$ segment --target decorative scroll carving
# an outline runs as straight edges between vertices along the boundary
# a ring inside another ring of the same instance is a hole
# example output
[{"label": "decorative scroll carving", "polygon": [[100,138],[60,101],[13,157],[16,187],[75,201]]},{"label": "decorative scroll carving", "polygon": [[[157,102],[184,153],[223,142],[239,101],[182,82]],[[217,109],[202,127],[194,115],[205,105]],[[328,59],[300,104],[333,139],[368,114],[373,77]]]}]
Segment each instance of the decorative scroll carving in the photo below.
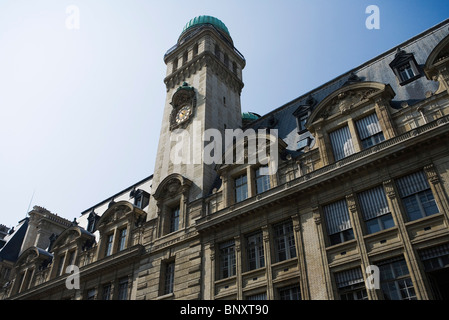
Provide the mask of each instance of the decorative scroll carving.
[{"label": "decorative scroll carving", "polygon": [[432,184],[436,184],[440,182],[440,180],[438,174],[434,165],[432,164],[431,164],[424,167],[424,170],[426,174],[427,178]]},{"label": "decorative scroll carving", "polygon": [[383,185],[385,189],[386,194],[388,197],[388,198],[392,199],[396,198],[396,193],[394,187],[393,182],[390,178],[390,180],[385,181],[384,180]]}]

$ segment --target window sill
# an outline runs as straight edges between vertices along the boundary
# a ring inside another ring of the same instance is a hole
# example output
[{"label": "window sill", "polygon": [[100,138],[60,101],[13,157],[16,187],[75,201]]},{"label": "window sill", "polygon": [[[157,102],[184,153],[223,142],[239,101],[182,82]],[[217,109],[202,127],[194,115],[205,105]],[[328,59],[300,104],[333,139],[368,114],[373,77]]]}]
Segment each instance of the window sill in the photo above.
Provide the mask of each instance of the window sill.
[{"label": "window sill", "polygon": [[156,300],[164,300],[174,297],[174,293],[171,293],[167,294],[160,296],[157,297]]},{"label": "window sill", "polygon": [[416,224],[419,224],[423,222],[428,222],[429,220],[438,219],[438,218],[443,216],[443,214],[444,213],[441,212],[437,213],[427,216],[411,221],[405,222],[405,226],[407,227],[412,226]]},{"label": "window sill", "polygon": [[347,246],[350,246],[356,243],[357,241],[356,239],[352,239],[344,242],[326,247],[326,251],[337,249],[342,249]]},{"label": "window sill", "polygon": [[421,74],[419,74],[411,78],[404,81],[400,81],[400,86],[404,86],[420,78],[421,76]]}]

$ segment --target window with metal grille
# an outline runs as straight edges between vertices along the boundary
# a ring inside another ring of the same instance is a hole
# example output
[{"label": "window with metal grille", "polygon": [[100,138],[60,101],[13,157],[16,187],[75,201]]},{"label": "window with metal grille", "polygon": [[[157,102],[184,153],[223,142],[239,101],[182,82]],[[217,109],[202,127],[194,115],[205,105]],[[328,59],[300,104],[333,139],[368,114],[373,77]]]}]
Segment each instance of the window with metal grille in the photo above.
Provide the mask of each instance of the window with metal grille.
[{"label": "window with metal grille", "polygon": [[354,239],[354,235],[350,219],[346,201],[345,199],[332,203],[323,207],[323,211],[325,216],[328,235],[330,240],[330,244],[333,245]]},{"label": "window with metal grille", "polygon": [[342,128],[332,132],[329,135],[333,151],[334,159],[336,161],[340,160],[356,152],[355,151],[353,144],[351,136],[348,125]]},{"label": "window with metal grille", "polygon": [[412,221],[438,213],[439,210],[424,172],[420,171],[415,173],[414,173],[396,180],[396,184],[406,212],[410,221]]},{"label": "window with metal grille", "polygon": [[380,127],[377,115],[374,113],[370,115],[357,121],[356,120],[356,125],[357,129],[362,145],[363,149],[366,149],[379,143],[385,140],[384,135]]},{"label": "window with metal grille", "polygon": [[361,268],[352,269],[335,273],[335,277],[336,283],[341,300],[367,300],[368,298],[365,286]]},{"label": "window with metal grille", "polygon": [[387,201],[384,190],[382,186],[379,186],[372,189],[359,193],[358,196],[359,201],[363,217],[366,224],[367,230],[369,234],[390,228],[394,226],[394,222]]}]

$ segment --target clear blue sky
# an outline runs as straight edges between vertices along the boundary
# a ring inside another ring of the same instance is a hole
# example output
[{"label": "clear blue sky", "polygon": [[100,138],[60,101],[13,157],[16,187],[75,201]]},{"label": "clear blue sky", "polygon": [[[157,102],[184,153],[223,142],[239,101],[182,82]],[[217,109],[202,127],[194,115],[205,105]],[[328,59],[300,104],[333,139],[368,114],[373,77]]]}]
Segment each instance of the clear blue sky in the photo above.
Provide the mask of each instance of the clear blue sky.
[{"label": "clear blue sky", "polygon": [[[264,114],[376,56],[448,18],[449,5],[448,1],[372,0],[316,0],[312,1],[292,0],[189,1],[107,0],[41,0],[37,1],[1,0],[0,5],[0,161],[0,222],[10,227],[26,216],[31,197],[35,193],[31,206],[39,205],[71,220],[86,209],[134,183],[152,174],[166,92],[163,82],[165,75],[164,53],[175,43],[184,25],[193,17],[204,14],[216,16],[226,24],[237,48],[246,57],[247,65],[243,72],[245,86],[242,93],[242,110]],[[380,30],[368,30],[365,26],[367,5],[377,5],[380,10]],[[76,4],[80,15],[80,30],[71,30],[66,27],[66,7]]]}]

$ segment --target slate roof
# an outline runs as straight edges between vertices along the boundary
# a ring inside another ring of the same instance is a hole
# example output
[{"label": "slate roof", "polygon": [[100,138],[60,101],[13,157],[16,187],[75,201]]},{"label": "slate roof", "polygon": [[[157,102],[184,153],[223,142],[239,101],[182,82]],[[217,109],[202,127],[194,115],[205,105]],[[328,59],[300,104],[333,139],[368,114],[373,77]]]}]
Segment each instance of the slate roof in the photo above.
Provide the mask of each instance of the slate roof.
[{"label": "slate roof", "polygon": [[18,225],[14,228],[13,232],[9,234],[3,239],[6,243],[0,250],[0,261],[5,260],[15,262],[17,259],[20,252],[21,248],[28,226],[29,218],[24,218],[26,219],[21,220]]},{"label": "slate roof", "polygon": [[[307,137],[313,138],[309,132],[298,134],[297,129],[296,118],[292,115],[301,105],[305,105],[309,96],[312,96],[317,101],[315,106],[330,94],[345,85],[351,76],[355,75],[362,81],[369,81],[390,84],[396,94],[392,101],[392,107],[396,109],[400,109],[403,102],[407,102],[409,106],[425,99],[428,91],[435,92],[438,87],[438,83],[427,79],[422,70],[429,55],[439,42],[449,35],[449,19],[448,19],[420,34],[404,42],[382,54],[343,74],[315,89],[306,93],[252,122],[248,126],[255,129],[264,128],[269,128],[278,129],[279,137],[285,141],[288,145],[287,150],[295,155],[297,143],[301,140]],[[422,77],[404,86],[400,85],[393,71],[389,65],[394,59],[398,48],[407,52],[413,54],[421,70]],[[269,121],[273,116],[276,120],[276,125],[271,127]]]}]

